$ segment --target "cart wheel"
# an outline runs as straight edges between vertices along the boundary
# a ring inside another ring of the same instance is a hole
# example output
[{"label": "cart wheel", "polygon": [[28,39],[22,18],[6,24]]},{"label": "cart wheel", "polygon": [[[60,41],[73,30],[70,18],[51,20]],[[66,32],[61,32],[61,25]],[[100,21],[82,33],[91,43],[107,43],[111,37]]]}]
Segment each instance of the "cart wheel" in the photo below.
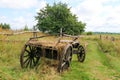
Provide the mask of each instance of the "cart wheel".
[{"label": "cart wheel", "polygon": [[81,45],[79,46],[78,47],[78,54],[77,55],[79,63],[80,62],[84,62],[86,54],[85,56],[85,50],[83,46]]},{"label": "cart wheel", "polygon": [[68,69],[68,68],[70,65],[70,63],[72,59],[72,46],[70,45],[68,45],[64,48],[63,53],[63,54],[58,65],[58,72],[62,72],[63,70]]},{"label": "cart wheel", "polygon": [[[20,59],[20,63],[22,68],[28,68],[26,67],[33,68],[37,65],[37,64],[40,58],[40,54],[41,50],[40,48],[28,45],[25,45],[21,53]],[[38,51],[38,49],[39,49],[39,50]]]}]

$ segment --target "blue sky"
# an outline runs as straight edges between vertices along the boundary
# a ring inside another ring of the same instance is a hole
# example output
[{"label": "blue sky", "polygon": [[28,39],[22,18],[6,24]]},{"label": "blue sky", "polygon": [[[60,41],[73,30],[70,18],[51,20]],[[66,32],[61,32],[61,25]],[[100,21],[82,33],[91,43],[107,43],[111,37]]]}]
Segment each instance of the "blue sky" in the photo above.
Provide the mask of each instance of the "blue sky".
[{"label": "blue sky", "polygon": [[87,31],[91,31],[108,32],[120,32],[120,0],[0,0],[0,23],[8,23],[10,24],[12,29],[23,29],[25,25],[28,25],[29,28],[32,28],[36,23],[35,18],[34,18],[37,14],[36,15],[37,11],[38,11],[46,6],[46,2],[47,3],[51,5],[55,2],[59,2],[60,1],[64,3],[67,3],[70,8],[71,6],[71,11],[72,13],[77,15],[78,16],[78,20],[85,22],[87,25],[85,30]]}]

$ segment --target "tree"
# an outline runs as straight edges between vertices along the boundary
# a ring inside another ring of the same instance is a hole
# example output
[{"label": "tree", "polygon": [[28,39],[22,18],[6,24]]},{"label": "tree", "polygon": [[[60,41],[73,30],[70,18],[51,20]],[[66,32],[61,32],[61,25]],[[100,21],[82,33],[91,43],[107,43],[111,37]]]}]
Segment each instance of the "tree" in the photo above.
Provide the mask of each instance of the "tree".
[{"label": "tree", "polygon": [[0,27],[3,29],[10,29],[10,25],[5,23],[4,24],[2,23],[1,22]]},{"label": "tree", "polygon": [[27,24],[26,26],[25,24],[24,31],[29,31]]},{"label": "tree", "polygon": [[84,32],[84,27],[85,29],[86,24],[81,22],[82,21],[78,21],[76,15],[73,15],[70,10],[70,8],[68,8],[67,4],[64,4],[60,2],[56,4],[55,2],[53,5],[54,6],[50,6],[48,3],[46,7],[42,9],[38,12],[36,17],[35,17],[37,21],[36,27],[41,31],[43,32],[47,32],[52,34],[56,34],[60,32],[60,28],[61,28],[64,30],[62,31],[68,34],[82,34],[80,33]]}]

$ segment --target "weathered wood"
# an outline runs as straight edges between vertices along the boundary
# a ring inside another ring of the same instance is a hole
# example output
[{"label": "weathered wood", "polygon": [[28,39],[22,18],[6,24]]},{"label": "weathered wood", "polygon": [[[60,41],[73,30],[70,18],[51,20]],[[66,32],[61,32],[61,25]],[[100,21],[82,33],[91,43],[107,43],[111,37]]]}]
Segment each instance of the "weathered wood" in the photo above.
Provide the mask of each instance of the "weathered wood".
[{"label": "weathered wood", "polygon": [[[46,41],[42,40],[42,41],[37,38],[39,38],[48,37],[46,36],[42,36],[38,37],[35,35],[27,41],[28,42],[24,45],[28,46],[28,48],[24,48],[24,51],[22,51],[21,56],[21,67],[22,67],[26,66],[22,63],[27,62],[22,60],[25,60],[23,59],[25,55],[24,56],[25,52],[30,55],[28,55],[28,59],[30,56],[30,61],[32,61],[32,59],[34,63],[34,59],[35,57],[36,59],[36,60],[40,58],[41,57],[47,58],[58,61],[59,62],[58,65],[58,71],[60,72],[64,70],[64,69],[68,69],[70,65],[70,63],[72,59],[73,49],[77,51],[76,52],[78,55],[79,61],[82,62],[84,61],[85,56],[84,52],[85,54],[85,50],[82,46],[82,49],[81,49],[79,41],[75,41],[81,36],[75,36],[64,34],[63,35],[62,31],[61,29],[60,38],[59,36],[58,40],[54,41],[56,40],[50,41]],[[70,40],[63,40],[63,37],[69,37],[72,39]],[[31,65],[33,63],[31,62],[29,63],[30,67],[36,65],[38,61],[36,61],[35,64]],[[35,33],[36,35],[36,32]],[[82,55],[84,56],[81,56]],[[27,63],[26,64],[27,66]]]},{"label": "weathered wood", "polygon": [[[0,32],[0,35],[5,35],[9,36],[22,34],[27,33],[39,33],[39,31],[22,31],[20,32],[14,32],[10,33]],[[36,35],[35,35],[36,37],[38,36]]]},{"label": "weathered wood", "polygon": [[29,39],[31,40],[32,39],[36,39],[46,37],[48,36],[40,36],[38,37],[33,37]]},{"label": "weathered wood", "polygon": [[80,36],[75,36],[64,34],[63,35],[63,36],[68,37],[75,38]]},{"label": "weathered wood", "polygon": [[44,41],[33,41],[31,40],[26,44],[31,45],[40,46],[44,46],[46,48],[57,48],[62,47],[66,45],[66,43],[59,43],[56,45],[55,46],[56,42],[52,42]]},{"label": "weathered wood", "polygon": [[1,42],[25,42],[25,40],[4,40],[0,39]]}]

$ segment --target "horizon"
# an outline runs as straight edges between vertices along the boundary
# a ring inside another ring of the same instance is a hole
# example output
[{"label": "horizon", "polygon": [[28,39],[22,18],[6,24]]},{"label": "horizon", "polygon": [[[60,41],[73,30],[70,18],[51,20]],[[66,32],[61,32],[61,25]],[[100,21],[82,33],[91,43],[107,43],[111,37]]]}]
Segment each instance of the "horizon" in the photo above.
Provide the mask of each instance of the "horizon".
[{"label": "horizon", "polygon": [[119,24],[120,16],[120,1],[118,0],[84,0],[53,0],[25,0],[27,1],[21,0],[2,0],[0,3],[0,23],[5,23],[10,24],[11,28],[11,29],[15,30],[19,29],[23,29],[25,25],[28,25],[28,28],[32,29],[36,22],[34,17],[36,16],[38,11],[46,6],[47,3],[51,5],[53,5],[54,2],[60,2],[68,4],[68,7],[70,7],[72,13],[77,15],[78,16],[78,20],[83,22],[87,24],[85,30],[85,31],[100,32],[120,33],[120,22]]}]

